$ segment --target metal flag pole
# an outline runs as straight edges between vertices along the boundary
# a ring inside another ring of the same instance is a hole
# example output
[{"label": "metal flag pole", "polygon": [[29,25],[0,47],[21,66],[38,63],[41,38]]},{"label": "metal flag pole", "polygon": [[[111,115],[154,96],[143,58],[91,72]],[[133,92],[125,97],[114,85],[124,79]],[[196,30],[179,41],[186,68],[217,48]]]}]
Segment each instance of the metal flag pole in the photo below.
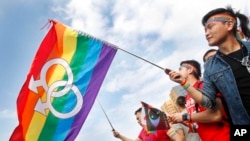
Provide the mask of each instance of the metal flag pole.
[{"label": "metal flag pole", "polygon": [[160,66],[153,63],[147,60],[132,53],[120,48],[116,47],[116,48],[129,54],[142,60],[144,60],[144,61],[149,63],[163,70],[165,69],[161,67]]},{"label": "metal flag pole", "polygon": [[109,123],[112,129],[112,131],[116,131],[115,130],[110,121],[108,117],[101,104],[97,98],[98,103],[102,110],[105,115],[105,116]]}]

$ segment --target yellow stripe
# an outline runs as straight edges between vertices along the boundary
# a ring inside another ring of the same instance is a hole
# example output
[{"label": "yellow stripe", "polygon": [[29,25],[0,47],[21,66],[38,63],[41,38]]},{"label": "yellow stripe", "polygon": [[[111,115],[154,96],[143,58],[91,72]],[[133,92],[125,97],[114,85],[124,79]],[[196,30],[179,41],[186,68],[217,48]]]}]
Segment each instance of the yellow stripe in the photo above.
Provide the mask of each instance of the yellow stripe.
[{"label": "yellow stripe", "polygon": [[39,115],[36,111],[35,114],[34,114],[28,130],[26,135],[25,140],[30,141],[37,141],[41,132],[41,126],[42,128],[44,124],[46,119],[44,115],[40,114]]},{"label": "yellow stripe", "polygon": [[[63,48],[63,52],[61,58],[68,62],[69,65],[70,63],[70,62],[75,52],[77,43],[77,32],[67,28],[64,33]],[[45,124],[48,112],[46,112],[46,116],[40,113],[35,111],[25,138],[30,141],[37,141],[43,128],[44,124]],[[64,68],[60,65],[57,65],[54,71],[53,75],[51,75],[51,77],[48,82],[48,86],[49,86],[54,82],[62,79],[66,72]],[[42,102],[47,102],[47,94],[45,93],[42,98]],[[50,99],[53,100],[53,98]]]},{"label": "yellow stripe", "polygon": [[74,54],[76,50],[77,44],[77,36],[78,36],[77,32],[73,31],[72,30],[67,28],[65,32],[63,46],[64,46],[63,51],[64,52],[62,56],[62,58],[64,58],[69,64],[71,60],[72,59]]}]

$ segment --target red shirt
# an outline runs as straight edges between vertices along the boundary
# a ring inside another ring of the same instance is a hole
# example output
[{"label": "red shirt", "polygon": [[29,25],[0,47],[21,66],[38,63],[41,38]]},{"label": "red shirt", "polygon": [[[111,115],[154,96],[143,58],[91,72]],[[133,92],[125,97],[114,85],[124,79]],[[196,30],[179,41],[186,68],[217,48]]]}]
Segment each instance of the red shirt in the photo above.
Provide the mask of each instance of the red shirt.
[{"label": "red shirt", "polygon": [[[201,123],[197,122],[198,127],[197,130],[198,133],[202,141],[230,141],[230,125],[228,121],[224,119],[227,119],[227,116],[223,107],[223,118],[221,122],[215,123]],[[186,96],[186,105],[188,113],[193,113],[200,112],[206,110],[205,108],[200,105],[195,106],[196,103],[195,102],[188,93]],[[198,81],[192,86],[195,88],[202,88],[203,86],[203,82],[199,81]]]},{"label": "red shirt", "polygon": [[147,133],[147,132],[143,127],[138,137],[139,138],[143,141],[170,141],[170,138],[168,137],[166,133],[167,133],[167,130],[157,130],[156,132],[152,133]]}]

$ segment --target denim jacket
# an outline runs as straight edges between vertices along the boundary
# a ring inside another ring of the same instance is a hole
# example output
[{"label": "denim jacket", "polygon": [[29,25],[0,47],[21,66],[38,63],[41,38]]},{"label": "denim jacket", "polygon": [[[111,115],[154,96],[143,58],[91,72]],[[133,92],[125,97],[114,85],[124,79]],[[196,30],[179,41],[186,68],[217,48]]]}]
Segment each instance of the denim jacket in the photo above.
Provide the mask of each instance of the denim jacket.
[{"label": "denim jacket", "polygon": [[[250,125],[250,118],[245,108],[244,107],[239,93],[234,75],[229,64],[226,63],[217,52],[217,54],[208,61],[204,66],[205,70],[204,75],[204,86],[202,90],[201,90],[203,94],[207,96],[212,102],[213,107],[211,108],[215,108],[215,97],[218,89],[223,96],[228,106],[228,110],[231,116],[232,122],[235,125]],[[250,42],[242,42],[247,48],[249,56],[250,54]]]}]

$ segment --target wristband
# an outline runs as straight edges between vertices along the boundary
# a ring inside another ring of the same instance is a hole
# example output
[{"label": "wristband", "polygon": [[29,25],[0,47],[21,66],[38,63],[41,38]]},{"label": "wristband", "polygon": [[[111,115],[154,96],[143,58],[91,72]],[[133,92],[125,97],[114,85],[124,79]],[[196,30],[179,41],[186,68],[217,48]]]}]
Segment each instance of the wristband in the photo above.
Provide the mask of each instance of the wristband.
[{"label": "wristband", "polygon": [[190,83],[187,82],[189,81],[185,80],[182,84],[181,82],[181,86],[186,90],[190,87]]},{"label": "wristband", "polygon": [[182,87],[186,90],[190,87],[190,84],[188,83]]},{"label": "wristband", "polygon": [[185,121],[189,120],[189,114],[188,113],[184,113],[182,116],[182,120]]}]

